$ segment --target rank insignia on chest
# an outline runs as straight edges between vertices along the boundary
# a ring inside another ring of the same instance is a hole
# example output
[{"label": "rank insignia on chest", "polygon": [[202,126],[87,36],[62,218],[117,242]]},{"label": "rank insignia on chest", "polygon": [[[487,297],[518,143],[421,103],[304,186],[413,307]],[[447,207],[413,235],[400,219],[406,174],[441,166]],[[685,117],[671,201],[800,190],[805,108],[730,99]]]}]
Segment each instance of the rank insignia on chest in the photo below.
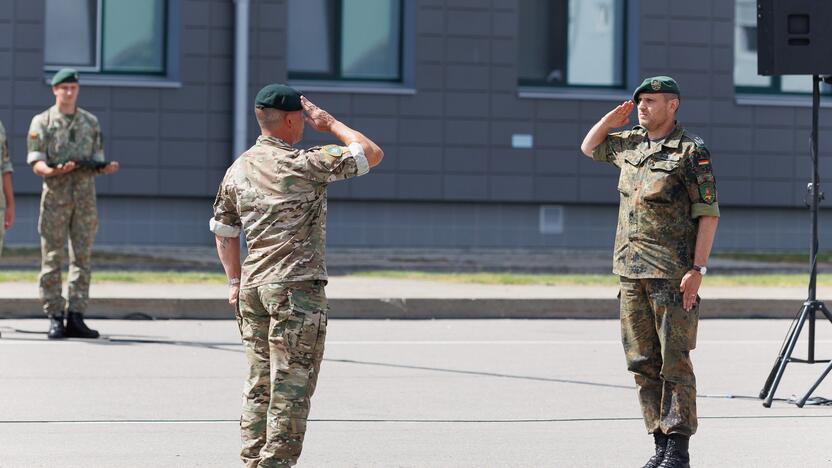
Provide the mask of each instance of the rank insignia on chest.
[{"label": "rank insignia on chest", "polygon": [[324,150],[328,155],[338,158],[336,157],[341,157],[343,153],[343,151],[341,147],[336,145],[329,145],[324,148]]},{"label": "rank insignia on chest", "polygon": [[714,183],[709,181],[700,185],[699,190],[702,201],[707,204],[713,204],[716,198],[715,189]]}]

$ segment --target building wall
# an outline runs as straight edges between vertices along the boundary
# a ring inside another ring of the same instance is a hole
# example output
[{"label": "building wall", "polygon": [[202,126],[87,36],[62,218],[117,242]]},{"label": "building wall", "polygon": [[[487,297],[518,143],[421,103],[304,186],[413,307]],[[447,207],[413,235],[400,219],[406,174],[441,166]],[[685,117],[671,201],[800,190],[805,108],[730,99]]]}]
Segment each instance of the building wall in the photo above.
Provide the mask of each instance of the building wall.
[{"label": "building wall", "polygon": [[[577,149],[586,130],[602,115],[629,95],[634,80],[663,73],[675,76],[683,90],[679,121],[703,138],[711,150],[723,214],[716,246],[735,248],[800,248],[803,244],[804,195],[810,169],[809,148],[810,100],[786,107],[773,100],[764,105],[737,105],[733,82],[734,4],[725,0],[630,0],[629,89],[605,94],[566,91],[535,98],[517,96],[517,1],[511,0],[408,0],[405,83],[399,90],[344,92],[334,87],[309,89],[306,96],[375,140],[385,149],[385,161],[369,176],[330,186],[330,245],[607,247],[613,242],[617,170],[582,157]],[[100,118],[108,157],[122,162],[121,172],[97,180],[102,224],[98,242],[166,244],[211,243],[207,225],[213,194],[231,158],[234,3],[227,0],[181,0],[181,17],[176,29],[181,87],[173,89],[83,85],[79,104]],[[41,184],[25,164],[25,138],[31,117],[54,102],[43,74],[43,0],[0,0],[0,118],[9,130],[19,204],[17,225],[8,235],[9,243],[36,241],[36,206]],[[270,81],[286,81],[286,0],[252,0],[249,95]],[[821,112],[821,177],[832,175],[832,111]],[[561,234],[541,234],[539,205],[562,205],[564,228]],[[516,133],[534,135],[533,149],[512,149],[511,136]],[[332,139],[308,130],[305,144],[325,143]],[[249,137],[252,142],[257,134],[254,118],[249,118]]]}]

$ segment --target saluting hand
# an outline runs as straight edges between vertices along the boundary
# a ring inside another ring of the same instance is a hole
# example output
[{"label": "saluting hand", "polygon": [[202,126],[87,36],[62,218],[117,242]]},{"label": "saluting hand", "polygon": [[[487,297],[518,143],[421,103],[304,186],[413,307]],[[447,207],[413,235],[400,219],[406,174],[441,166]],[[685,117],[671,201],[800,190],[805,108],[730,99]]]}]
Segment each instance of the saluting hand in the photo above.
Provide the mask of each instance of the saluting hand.
[{"label": "saluting hand", "polygon": [[610,128],[616,128],[626,126],[629,122],[629,115],[635,107],[633,100],[628,100],[619,105],[604,116],[601,121]]},{"label": "saluting hand", "polygon": [[702,276],[698,271],[691,270],[686,273],[681,282],[680,289],[683,295],[683,306],[684,310],[689,311],[695,306],[699,287],[701,286]]},{"label": "saluting hand", "polygon": [[301,95],[301,101],[304,111],[304,120],[308,123],[317,131],[324,132],[329,132],[332,125],[337,121],[334,117],[326,111],[318,107]]}]

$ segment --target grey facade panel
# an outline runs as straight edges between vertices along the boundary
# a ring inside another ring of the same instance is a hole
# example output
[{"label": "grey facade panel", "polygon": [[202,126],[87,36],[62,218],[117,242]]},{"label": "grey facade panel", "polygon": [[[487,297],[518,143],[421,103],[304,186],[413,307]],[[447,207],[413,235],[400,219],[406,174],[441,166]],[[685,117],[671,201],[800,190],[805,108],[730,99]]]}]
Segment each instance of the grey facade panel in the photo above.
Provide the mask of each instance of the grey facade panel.
[{"label": "grey facade panel", "polygon": [[[308,98],[380,143],[386,152],[386,161],[369,176],[329,187],[330,199],[350,213],[371,210],[357,221],[337,223],[332,240],[357,238],[390,244],[405,238],[424,245],[447,242],[429,231],[453,220],[460,241],[473,236],[484,245],[509,245],[514,240],[530,246],[587,245],[600,239],[611,242],[610,231],[547,238],[537,234],[535,205],[565,203],[570,218],[596,209],[613,215],[618,198],[616,168],[588,160],[578,150],[585,131],[621,100],[617,97],[585,99],[587,89],[561,89],[546,98],[518,97],[517,3],[482,0],[416,0],[405,52],[404,94],[380,94],[332,89],[306,92]],[[101,239],[128,241],[143,231],[151,241],[211,238],[205,231],[204,209],[231,159],[233,88],[233,2],[222,0],[170,0],[180,2],[179,47],[171,52],[177,58],[181,87],[170,89],[83,85],[79,104],[100,116],[108,158],[122,162],[122,172],[98,180],[102,214],[129,203],[187,206],[174,216],[163,208],[139,210],[145,218],[130,230],[124,228],[126,222],[104,229],[111,217],[102,215]],[[714,161],[721,205],[725,214],[740,209],[771,233],[760,236],[759,246],[793,239],[791,233],[778,232],[776,222],[764,224],[762,207],[785,213],[801,207],[810,166],[808,155],[809,108],[801,107],[737,105],[733,79],[733,1],[641,0],[628,2],[637,24],[627,24],[636,39],[626,67],[637,77],[669,73],[682,87],[681,123],[704,138]],[[31,118],[54,102],[43,72],[43,0],[0,0],[0,116],[9,132],[17,192],[25,199],[40,194],[40,181],[25,165],[25,140]],[[249,100],[264,83],[287,80],[287,1],[252,0]],[[821,113],[821,169],[824,179],[832,175],[832,109]],[[495,220],[521,205],[525,224],[510,235],[509,228],[480,231],[476,215]],[[383,215],[399,220],[418,207],[427,225],[382,221]],[[304,145],[336,143],[333,138],[307,129]],[[512,135],[533,135],[532,149],[512,148]],[[252,115],[247,122],[250,143],[259,132]],[[165,226],[171,236],[156,235],[157,226]],[[629,95],[632,82],[618,94]],[[17,215],[27,220],[22,204]]]}]

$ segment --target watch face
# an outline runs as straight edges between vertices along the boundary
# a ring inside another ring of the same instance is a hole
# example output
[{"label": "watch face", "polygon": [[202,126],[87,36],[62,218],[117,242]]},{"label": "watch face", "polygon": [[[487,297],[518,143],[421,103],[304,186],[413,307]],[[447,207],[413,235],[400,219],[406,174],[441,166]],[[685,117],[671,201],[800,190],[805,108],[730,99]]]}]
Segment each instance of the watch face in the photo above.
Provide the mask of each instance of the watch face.
[{"label": "watch face", "polygon": [[699,268],[700,272],[703,276],[707,274],[707,267],[703,267],[705,266]]}]

